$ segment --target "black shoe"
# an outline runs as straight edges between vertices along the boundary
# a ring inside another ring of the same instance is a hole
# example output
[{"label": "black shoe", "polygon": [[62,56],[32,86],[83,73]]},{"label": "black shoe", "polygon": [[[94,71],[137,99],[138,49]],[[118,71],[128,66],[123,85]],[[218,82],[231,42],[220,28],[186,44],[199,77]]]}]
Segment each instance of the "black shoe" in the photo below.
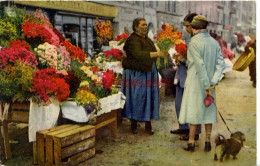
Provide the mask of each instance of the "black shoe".
[{"label": "black shoe", "polygon": [[209,142],[205,142],[205,147],[204,151],[207,152],[211,151],[211,143]]},{"label": "black shoe", "polygon": [[195,150],[194,151],[195,147],[195,143],[188,143],[186,148],[184,148],[185,151],[189,151],[194,152]]},{"label": "black shoe", "polygon": [[138,133],[137,128],[137,121],[135,120],[131,120],[131,130],[133,134],[137,134]]},{"label": "black shoe", "polygon": [[152,129],[151,121],[147,121],[149,122],[145,122],[145,130],[148,134],[153,135],[154,133],[154,131]]},{"label": "black shoe", "polygon": [[185,135],[189,134],[189,129],[179,129],[175,130],[171,130],[170,133],[173,134],[187,134]]},{"label": "black shoe", "polygon": [[180,139],[180,140],[187,141],[189,140],[189,135],[183,135],[185,136],[181,136]]},{"label": "black shoe", "polygon": [[195,134],[195,136],[194,140],[197,140],[195,141],[199,140],[199,134]]},{"label": "black shoe", "polygon": [[[189,140],[189,135],[185,135],[183,136],[182,137],[181,135],[180,140],[187,141]],[[194,140],[197,140],[195,141],[199,140],[199,134],[196,134]]]}]

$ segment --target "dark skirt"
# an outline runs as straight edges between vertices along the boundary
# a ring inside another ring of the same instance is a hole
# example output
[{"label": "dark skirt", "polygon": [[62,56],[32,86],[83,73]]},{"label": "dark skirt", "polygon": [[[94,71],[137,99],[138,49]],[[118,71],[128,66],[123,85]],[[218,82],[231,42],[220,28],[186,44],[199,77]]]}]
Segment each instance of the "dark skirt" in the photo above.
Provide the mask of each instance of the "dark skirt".
[{"label": "dark skirt", "polygon": [[132,119],[138,121],[149,121],[152,119],[159,119],[159,81],[158,72],[155,63],[154,63],[152,67],[152,72],[142,72],[138,71],[130,70],[127,69],[123,71],[123,74],[122,91],[126,97],[126,101],[125,106],[123,111],[123,115],[125,118]]}]

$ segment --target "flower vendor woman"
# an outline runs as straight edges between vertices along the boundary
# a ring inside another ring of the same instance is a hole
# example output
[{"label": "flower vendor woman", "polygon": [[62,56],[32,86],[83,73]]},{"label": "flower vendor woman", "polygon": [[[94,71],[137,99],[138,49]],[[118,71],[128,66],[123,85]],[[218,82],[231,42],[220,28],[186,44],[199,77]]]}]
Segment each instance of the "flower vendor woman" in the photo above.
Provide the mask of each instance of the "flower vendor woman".
[{"label": "flower vendor woman", "polygon": [[124,46],[124,50],[126,53],[126,58],[123,59],[122,64],[124,69],[123,74],[122,92],[125,94],[126,98],[125,109],[124,107],[123,116],[131,120],[131,129],[133,134],[137,134],[137,121],[141,122],[145,121],[145,129],[147,133],[151,135],[154,133],[152,129],[151,123],[151,119],[159,119],[159,81],[158,72],[156,66],[156,57],[164,57],[168,55],[165,51],[160,51],[156,52],[156,49],[152,41],[147,36],[147,24],[144,18],[137,18],[133,20],[132,28],[134,32],[130,35],[126,42]]},{"label": "flower vendor woman", "polygon": [[195,145],[194,137],[195,137],[197,126],[200,124],[205,124],[206,133],[205,148],[206,153],[211,150],[210,137],[211,137],[212,123],[217,123],[217,115],[216,106],[214,103],[207,107],[205,106],[203,101],[207,95],[212,95],[215,100],[215,85],[217,85],[222,75],[225,65],[224,61],[219,44],[212,38],[206,30],[208,24],[208,20],[204,16],[198,15],[193,18],[191,23],[192,31],[194,36],[191,39],[188,50],[186,63],[188,68],[187,72],[187,76],[185,84],[179,119],[179,122],[182,124],[188,123],[190,131],[189,136],[188,147],[184,150],[190,151],[194,151]]}]

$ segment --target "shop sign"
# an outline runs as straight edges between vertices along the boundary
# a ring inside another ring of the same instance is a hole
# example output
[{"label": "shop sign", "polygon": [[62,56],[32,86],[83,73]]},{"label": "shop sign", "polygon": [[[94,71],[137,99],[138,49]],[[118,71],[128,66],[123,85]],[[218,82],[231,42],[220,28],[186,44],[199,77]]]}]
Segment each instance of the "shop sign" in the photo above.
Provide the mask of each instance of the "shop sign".
[{"label": "shop sign", "polygon": [[26,1],[14,0],[15,3],[20,4],[38,7],[67,11],[81,13],[90,14],[100,16],[112,17],[116,17],[117,13],[117,8],[115,7],[101,4],[93,3],[95,2],[77,1]]}]

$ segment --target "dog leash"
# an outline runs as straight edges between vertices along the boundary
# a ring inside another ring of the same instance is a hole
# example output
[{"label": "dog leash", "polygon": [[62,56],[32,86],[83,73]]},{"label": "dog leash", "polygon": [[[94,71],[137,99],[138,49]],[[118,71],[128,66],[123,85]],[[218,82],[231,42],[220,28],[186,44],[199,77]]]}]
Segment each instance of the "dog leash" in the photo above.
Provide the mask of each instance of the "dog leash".
[{"label": "dog leash", "polygon": [[217,107],[215,102],[212,103],[214,103],[219,114],[225,125],[230,133],[231,135],[232,133],[226,123],[218,108]]}]

